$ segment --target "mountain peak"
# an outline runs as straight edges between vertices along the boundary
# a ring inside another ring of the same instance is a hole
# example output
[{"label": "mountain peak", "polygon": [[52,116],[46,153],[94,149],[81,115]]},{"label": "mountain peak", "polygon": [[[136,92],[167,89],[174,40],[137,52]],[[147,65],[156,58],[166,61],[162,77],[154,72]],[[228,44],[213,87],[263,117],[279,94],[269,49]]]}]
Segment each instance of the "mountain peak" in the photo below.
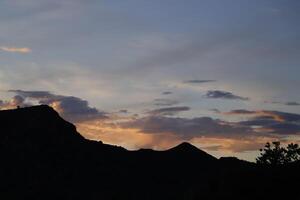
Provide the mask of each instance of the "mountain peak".
[{"label": "mountain peak", "polygon": [[170,149],[169,150],[169,151],[184,152],[200,152],[201,150],[197,148],[197,147],[187,142],[182,142],[182,143]]},{"label": "mountain peak", "polygon": [[179,157],[183,157],[184,159],[191,160],[195,159],[197,160],[201,160],[202,164],[204,165],[208,163],[211,163],[211,161],[216,161],[217,159],[204,151],[191,144],[187,142],[184,142],[166,151],[167,152],[171,153],[174,156]]},{"label": "mountain peak", "polygon": [[58,116],[58,113],[51,107],[47,105],[35,105],[37,106],[24,107],[20,108],[22,107],[14,108],[16,109],[3,110],[0,111],[0,115],[5,115],[6,117],[10,115],[14,115],[14,118],[17,115],[32,113],[42,113],[46,115],[52,114],[56,114],[54,115]]},{"label": "mountain peak", "polygon": [[45,143],[54,145],[58,144],[73,143],[80,143],[85,139],[76,131],[76,127],[72,124],[64,120],[52,107],[45,105],[39,105],[30,107],[18,108],[10,110],[0,110],[0,120],[2,123],[1,127],[4,134],[0,134],[0,140],[6,138],[7,142],[10,141],[14,144],[18,144],[19,141],[21,146],[26,140],[35,141],[35,144],[45,144]]}]

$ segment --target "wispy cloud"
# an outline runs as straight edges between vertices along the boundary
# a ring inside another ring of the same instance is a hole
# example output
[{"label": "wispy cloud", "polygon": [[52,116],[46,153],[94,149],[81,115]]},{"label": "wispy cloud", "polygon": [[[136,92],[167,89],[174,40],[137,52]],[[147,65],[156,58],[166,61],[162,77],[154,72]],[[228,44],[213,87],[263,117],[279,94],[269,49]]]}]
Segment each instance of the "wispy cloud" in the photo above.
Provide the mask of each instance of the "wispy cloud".
[{"label": "wispy cloud", "polygon": [[208,117],[187,118],[171,117],[164,116],[158,115],[152,115],[145,117],[121,124],[125,128],[138,128],[141,132],[149,134],[169,133],[174,134],[181,137],[185,139],[191,139],[199,137],[228,138],[245,137],[250,136],[251,128],[237,124],[232,124],[219,120]]},{"label": "wispy cloud", "polygon": [[189,111],[190,109],[190,107],[184,106],[179,106],[175,107],[169,107],[157,109],[149,111],[148,113],[152,115],[162,115],[160,116],[169,115],[174,115],[180,112],[185,111]]},{"label": "wispy cloud", "polygon": [[300,106],[300,103],[298,102],[286,102],[285,105],[292,106]]},{"label": "wispy cloud", "polygon": [[300,122],[300,115],[295,113],[291,113],[278,111],[270,110],[254,110],[256,111],[242,109],[238,109],[236,110],[232,110],[228,112],[223,112],[223,114],[236,115],[255,115],[255,119],[271,119],[280,122]]},{"label": "wispy cloud", "polygon": [[169,95],[174,93],[170,91],[166,91],[161,93],[163,95]]},{"label": "wispy cloud", "polygon": [[216,82],[216,80],[207,80],[197,79],[194,79],[190,80],[183,81],[184,83],[195,84],[199,84],[212,82]]},{"label": "wispy cloud", "polygon": [[19,106],[24,107],[31,106],[31,104],[27,102],[25,102],[25,98],[21,97],[23,96],[17,95],[13,97],[9,100],[8,101],[4,100],[0,100],[0,110],[5,109],[13,109]]},{"label": "wispy cloud", "polygon": [[74,96],[69,96],[57,95],[47,91],[34,91],[12,90],[7,91],[17,94],[14,99],[10,101],[10,104],[14,106],[24,106],[25,100],[31,100],[36,101],[40,104],[45,104],[53,107],[57,111],[65,118],[73,122],[83,122],[88,120],[103,119],[107,118],[106,113],[95,108],[89,106],[88,101],[82,99]]},{"label": "wispy cloud", "polygon": [[177,100],[169,99],[161,98],[157,98],[159,99],[154,99],[154,105],[159,106],[170,106],[175,105],[179,103]]},{"label": "wispy cloud", "polygon": [[241,100],[245,101],[250,100],[248,99],[250,98],[246,97],[239,96],[227,91],[213,90],[211,90],[207,92],[205,96],[208,98],[220,99],[237,100]]},{"label": "wispy cloud", "polygon": [[252,127],[254,131],[262,133],[276,134],[281,135],[296,135],[300,133],[300,115],[295,113],[290,113],[278,111],[266,110],[252,111],[241,109],[237,110],[233,110],[228,112],[224,112],[223,114],[230,115],[247,115],[251,116],[251,118],[247,120],[238,122],[240,125]]},{"label": "wispy cloud", "polygon": [[[221,114],[232,115],[250,115],[259,113],[256,111],[252,111],[244,109],[235,109],[237,110],[232,110],[228,112],[224,112]],[[221,113],[220,110],[219,113]]]},{"label": "wispy cloud", "polygon": [[0,50],[2,51],[14,53],[20,53],[24,54],[29,53],[32,51],[30,48],[24,47],[12,47],[4,46],[0,46]]},{"label": "wispy cloud", "polygon": [[280,104],[288,106],[300,106],[300,103],[295,101],[282,102],[278,101],[264,101],[264,103],[276,104]]}]

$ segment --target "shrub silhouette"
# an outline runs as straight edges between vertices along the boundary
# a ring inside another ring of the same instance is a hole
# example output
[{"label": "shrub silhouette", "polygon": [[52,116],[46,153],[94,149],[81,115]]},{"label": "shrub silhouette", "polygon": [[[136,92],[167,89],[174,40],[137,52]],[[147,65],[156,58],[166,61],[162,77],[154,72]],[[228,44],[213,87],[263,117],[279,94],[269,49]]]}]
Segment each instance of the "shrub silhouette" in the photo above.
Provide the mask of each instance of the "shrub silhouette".
[{"label": "shrub silhouette", "polygon": [[268,142],[267,142],[264,148],[265,149],[260,149],[261,153],[260,154],[256,159],[257,164],[268,165],[280,165],[289,163],[300,160],[300,149],[298,144],[290,143],[286,148],[281,146],[280,142],[272,142],[272,144]]}]

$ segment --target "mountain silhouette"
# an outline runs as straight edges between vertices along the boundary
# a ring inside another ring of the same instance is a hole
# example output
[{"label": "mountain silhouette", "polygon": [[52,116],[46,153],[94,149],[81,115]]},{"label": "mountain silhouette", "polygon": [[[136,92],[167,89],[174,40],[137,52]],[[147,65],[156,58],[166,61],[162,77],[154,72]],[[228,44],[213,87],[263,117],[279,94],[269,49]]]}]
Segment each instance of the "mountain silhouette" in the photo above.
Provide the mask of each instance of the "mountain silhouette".
[{"label": "mountain silhouette", "polygon": [[231,157],[218,159],[186,142],[165,151],[156,151],[149,149],[143,149],[135,151],[129,151],[121,147],[105,144],[101,142],[87,140],[78,133],[75,126],[61,118],[57,112],[49,106],[42,105],[31,107],[0,111],[0,153],[1,157],[0,174],[0,199],[7,199],[126,199],[153,199],[157,200],[164,199],[186,199],[190,200],[199,199],[238,198],[246,199],[263,198],[287,197],[297,191],[300,166],[299,162],[273,168],[260,166]]},{"label": "mountain silhouette", "polygon": [[187,142],[184,142],[180,144],[168,150],[168,151],[172,152],[171,151],[179,153],[201,153],[201,154],[206,156],[210,156],[211,155],[207,154],[203,151],[199,149],[191,144]]}]

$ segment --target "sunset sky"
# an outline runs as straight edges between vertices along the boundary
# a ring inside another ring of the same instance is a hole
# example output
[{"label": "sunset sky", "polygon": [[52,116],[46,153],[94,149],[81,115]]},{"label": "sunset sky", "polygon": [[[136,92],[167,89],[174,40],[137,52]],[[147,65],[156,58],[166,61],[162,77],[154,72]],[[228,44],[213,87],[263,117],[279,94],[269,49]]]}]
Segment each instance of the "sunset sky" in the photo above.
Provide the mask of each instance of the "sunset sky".
[{"label": "sunset sky", "polygon": [[160,150],[169,148],[183,141],[187,141],[216,156],[237,156],[242,159],[253,160],[266,141],[300,142],[300,70],[300,0],[118,0],[1,0],[0,8],[0,108],[5,109],[41,104],[48,104],[58,111],[64,118],[76,124],[79,131],[87,138],[123,146],[129,149],[150,148]]}]

